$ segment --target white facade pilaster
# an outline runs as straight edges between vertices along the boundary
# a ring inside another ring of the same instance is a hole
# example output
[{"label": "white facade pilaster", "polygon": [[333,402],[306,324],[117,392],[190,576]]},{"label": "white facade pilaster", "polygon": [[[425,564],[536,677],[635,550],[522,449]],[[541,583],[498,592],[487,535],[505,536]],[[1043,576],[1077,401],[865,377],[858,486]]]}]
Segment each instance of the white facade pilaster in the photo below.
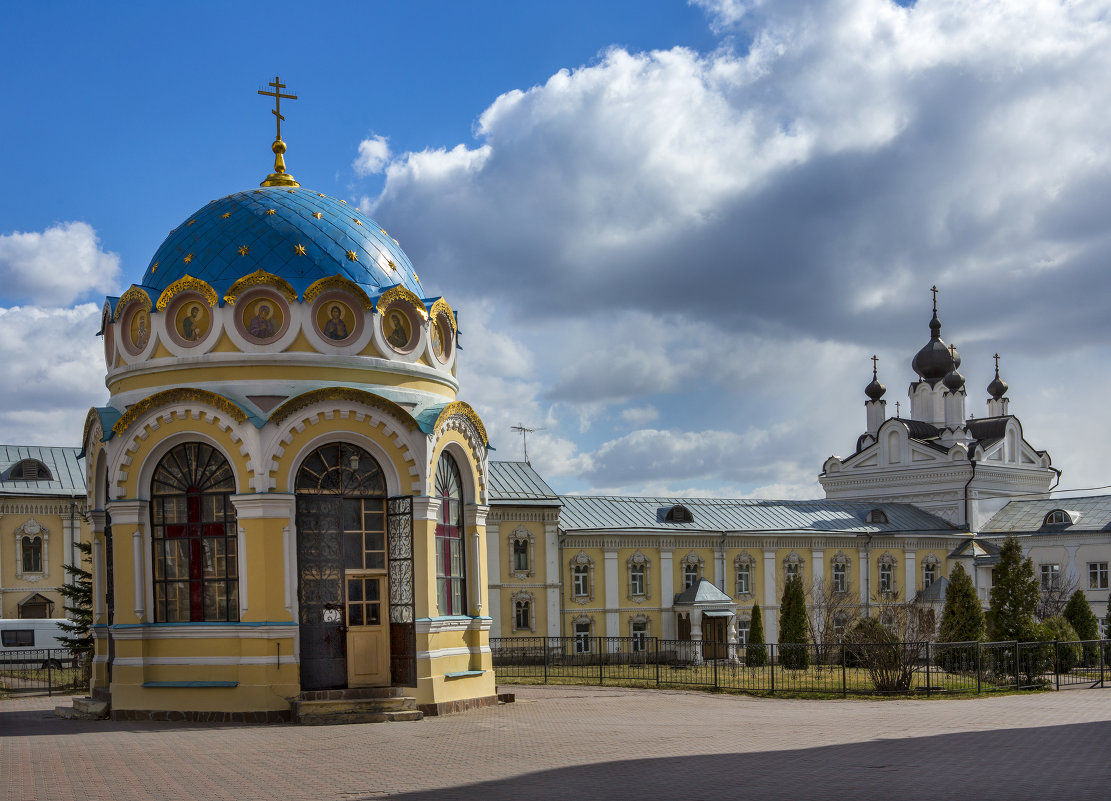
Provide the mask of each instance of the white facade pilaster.
[{"label": "white facade pilaster", "polygon": [[618,552],[614,549],[605,549],[604,554],[604,574],[605,636],[612,637],[620,637],[619,611]]},{"label": "white facade pilaster", "polygon": [[776,566],[776,553],[774,549],[764,550],[764,592],[763,619],[765,634],[765,642],[770,643],[776,643],[778,638],[777,615],[776,586],[777,571]]},{"label": "white facade pilaster", "polygon": [[672,557],[673,553],[671,549],[664,549],[659,550],[660,565],[659,569],[660,579],[660,599],[662,624],[661,629],[661,638],[673,640],[677,638],[677,627],[675,615],[672,611],[674,599],[674,578]]}]

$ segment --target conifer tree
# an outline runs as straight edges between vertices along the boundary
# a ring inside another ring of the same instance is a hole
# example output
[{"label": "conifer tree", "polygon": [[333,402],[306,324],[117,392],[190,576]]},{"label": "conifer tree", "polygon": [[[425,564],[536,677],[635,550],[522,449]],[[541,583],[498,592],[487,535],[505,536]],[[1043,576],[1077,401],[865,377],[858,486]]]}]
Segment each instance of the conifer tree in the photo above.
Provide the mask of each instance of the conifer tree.
[{"label": "conifer tree", "polygon": [[1080,640],[1095,640],[1098,635],[1098,619],[1092,610],[1083,591],[1078,588],[1070,597],[1063,614],[1064,618],[1070,623],[1075,630]]},{"label": "conifer tree", "polygon": [[[73,583],[65,583],[58,590],[65,600],[64,608],[69,622],[58,624],[67,634],[58,638],[61,643],[77,655],[91,656],[93,650],[92,621],[92,604],[93,584],[91,572],[83,568],[82,564],[91,564],[91,543],[78,541],[75,545],[82,555],[78,565],[63,564],[66,574],[73,578]],[[91,659],[85,659],[86,663],[91,663]]]},{"label": "conifer tree", "polygon": [[784,667],[794,669],[806,669],[809,665],[808,622],[805,604],[805,597],[801,575],[795,574],[787,577],[781,602],[780,615],[780,662]]},{"label": "conifer tree", "polygon": [[767,652],[761,612],[759,604],[754,604],[752,612],[748,641],[746,645],[745,662],[748,667],[761,667],[767,664]]},{"label": "conifer tree", "polygon": [[1028,557],[1023,559],[1020,545],[1015,535],[1009,535],[1001,548],[999,561],[994,570],[994,583],[990,595],[990,637],[997,641],[1009,640],[1030,641],[1035,640],[1034,612],[1040,597],[1040,591],[1032,560]]},{"label": "conifer tree", "polygon": [[970,576],[961,564],[957,563],[950,574],[946,591],[946,597],[940,624],[939,641],[944,642],[965,642],[981,640],[985,633],[985,617]]}]

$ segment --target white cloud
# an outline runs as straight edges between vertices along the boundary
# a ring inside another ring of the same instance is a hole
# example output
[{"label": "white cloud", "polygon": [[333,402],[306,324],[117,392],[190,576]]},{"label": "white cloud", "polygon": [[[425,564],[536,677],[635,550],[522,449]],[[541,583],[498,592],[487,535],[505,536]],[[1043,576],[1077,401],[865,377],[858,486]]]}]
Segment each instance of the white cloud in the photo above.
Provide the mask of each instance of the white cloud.
[{"label": "white cloud", "polygon": [[42,232],[15,232],[0,236],[0,296],[10,301],[28,301],[35,304],[69,304],[92,293],[109,294],[119,285],[120,259],[115,253],[102,251],[94,228],[83,222],[66,222],[52,226]]},{"label": "white cloud", "polygon": [[391,154],[387,137],[375,135],[360,142],[358,146],[358,154],[353,164],[354,171],[361,176],[366,176],[383,172],[390,159]]},{"label": "white cloud", "polygon": [[[490,349],[463,351],[464,396],[475,388],[492,416],[556,429],[563,465],[580,465],[579,478],[594,487],[655,487],[699,491],[677,479],[687,469],[731,493],[819,494],[814,477],[826,455],[850,451],[863,423],[860,390],[870,377],[866,356],[877,351],[892,413],[910,379],[909,360],[928,335],[929,286],[939,284],[944,336],[961,347],[970,388],[987,385],[992,351],[1020,353],[1009,380],[1030,392],[1052,374],[1068,402],[1080,405],[1085,383],[1054,368],[1087,347],[1089,372],[1106,374],[1111,356],[1092,336],[1106,327],[1102,287],[1111,252],[1104,211],[1111,187],[1111,84],[1089,78],[1111,72],[1111,28],[1102,5],[1029,0],[1020,3],[920,1],[907,8],[886,0],[701,1],[717,31],[742,33],[708,54],[680,48],[638,54],[611,48],[590,65],[561,70],[540,85],[505,92],[477,117],[476,142],[397,156],[389,164],[374,215],[402,240],[424,278],[447,294],[485,298]],[[1102,464],[1101,450],[1086,436],[1058,445],[1027,427],[1033,442],[1052,451],[1058,466]],[[1040,424],[1066,411],[1040,392],[1015,407]],[[498,332],[530,355],[499,356]],[[656,420],[628,420],[634,409],[657,409]],[[979,389],[970,392],[969,411],[982,414]],[[696,462],[699,447],[718,467]],[[652,424],[654,436],[626,428]],[[515,375],[496,367],[521,362]]]},{"label": "white cloud", "polygon": [[5,366],[4,381],[0,383],[0,441],[13,444],[76,445],[89,407],[103,404],[106,398],[102,341],[95,335],[99,328],[100,308],[93,304],[83,304],[72,308],[48,308],[26,307],[0,308],[0,362]]},{"label": "white cloud", "polygon": [[640,407],[630,407],[621,411],[620,416],[622,420],[634,426],[640,427],[659,419],[659,411],[652,404]]}]

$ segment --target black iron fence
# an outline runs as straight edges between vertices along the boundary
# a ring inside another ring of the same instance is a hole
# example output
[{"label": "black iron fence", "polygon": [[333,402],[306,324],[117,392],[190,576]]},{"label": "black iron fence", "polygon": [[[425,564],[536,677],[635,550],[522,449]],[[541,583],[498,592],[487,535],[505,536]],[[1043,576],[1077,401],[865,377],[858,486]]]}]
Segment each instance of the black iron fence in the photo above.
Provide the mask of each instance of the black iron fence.
[{"label": "black iron fence", "polygon": [[511,683],[568,683],[635,686],[683,686],[761,694],[896,695],[999,692],[1020,689],[1058,689],[1069,686],[1103,687],[1111,672],[1111,641],[1058,642],[872,643],[734,645],[721,643],[666,640],[653,637],[575,637],[490,638],[496,680]]},{"label": "black iron fence", "polygon": [[19,649],[0,652],[0,697],[6,694],[40,694],[69,693],[86,688],[88,680],[87,664],[88,654],[76,654],[66,649]]}]

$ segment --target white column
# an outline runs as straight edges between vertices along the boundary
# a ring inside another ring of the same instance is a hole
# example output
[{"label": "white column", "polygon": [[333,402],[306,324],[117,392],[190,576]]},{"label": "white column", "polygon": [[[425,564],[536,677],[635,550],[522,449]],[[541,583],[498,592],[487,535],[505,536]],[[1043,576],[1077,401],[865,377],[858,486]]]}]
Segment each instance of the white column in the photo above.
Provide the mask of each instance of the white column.
[{"label": "white column", "polygon": [[660,637],[666,640],[675,640],[677,635],[675,615],[672,610],[674,598],[674,579],[672,557],[672,549],[659,549],[660,561],[659,569],[660,581],[661,630]]},{"label": "white column", "polygon": [[906,601],[913,600],[916,590],[916,570],[915,551],[911,550],[904,550],[905,570],[905,587],[903,596]]},{"label": "white column", "polygon": [[93,545],[93,609],[94,619],[103,616],[105,612],[105,588],[104,584],[105,572],[105,564],[103,540],[94,538]]},{"label": "white column", "polygon": [[464,509],[465,525],[471,533],[469,548],[471,548],[470,568],[471,574],[468,578],[471,614],[477,616],[482,616],[485,602],[487,583],[488,579],[484,580],[482,561],[480,557],[482,534],[485,530],[486,520],[490,506],[477,504],[467,504]]},{"label": "white column", "polygon": [[867,551],[859,547],[857,557],[857,581],[859,588],[860,604],[865,607],[869,601],[869,576],[870,566],[867,560]]},{"label": "white column", "polygon": [[[283,531],[281,545],[283,552],[283,599],[285,607],[295,619],[296,573],[296,555],[295,544],[296,496],[288,493],[249,493],[230,496],[236,513],[238,557],[237,564],[237,577],[241,619],[247,613],[250,602],[246,565],[258,555],[249,549],[242,522],[246,520],[265,519],[278,519],[286,521]],[[277,543],[267,542],[262,547],[276,547]]]},{"label": "white column", "polygon": [[547,636],[557,638],[560,634],[560,604],[561,576],[559,560],[558,525],[553,521],[545,523],[544,537],[545,551],[545,571],[542,579],[546,585],[547,623]]},{"label": "white column", "polygon": [[491,636],[503,637],[507,633],[501,629],[501,562],[501,552],[500,548],[502,537],[500,524],[495,524],[493,534],[487,529],[487,565],[488,587],[490,610],[488,615],[492,618],[491,631]]},{"label": "white column", "polygon": [[690,612],[691,634],[694,661],[699,663],[703,661],[702,656],[703,655],[701,642],[702,640],[702,610],[695,608]]},{"label": "white column", "polygon": [[775,643],[778,639],[777,602],[776,595],[776,550],[764,550],[764,602],[762,613],[765,635],[765,643]]},{"label": "white column", "polygon": [[604,596],[605,612],[605,636],[612,637],[621,636],[619,625],[619,611],[618,552],[607,548],[604,552],[604,578],[605,592]]},{"label": "white column", "polygon": [[[147,525],[149,519],[149,501],[130,499],[113,501],[108,504],[108,511],[111,515],[114,530],[122,530],[134,526],[132,538],[133,586],[134,599],[133,610],[139,622],[145,622],[145,610],[153,606],[153,578],[151,561],[144,556],[151,551],[150,533]],[[117,584],[125,578],[116,575]],[[125,542],[118,542],[119,546],[124,546]]]}]

